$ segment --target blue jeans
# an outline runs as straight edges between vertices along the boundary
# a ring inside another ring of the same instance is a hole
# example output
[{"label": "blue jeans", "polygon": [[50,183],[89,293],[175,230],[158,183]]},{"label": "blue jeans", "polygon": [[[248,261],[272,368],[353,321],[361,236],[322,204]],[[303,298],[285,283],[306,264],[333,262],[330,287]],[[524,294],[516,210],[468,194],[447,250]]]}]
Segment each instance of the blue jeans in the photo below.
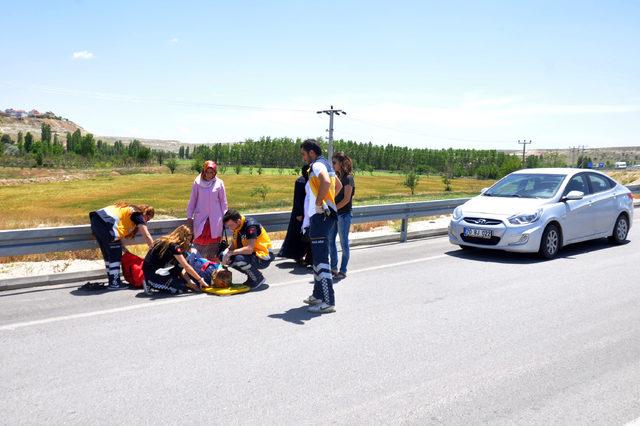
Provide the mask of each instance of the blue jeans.
[{"label": "blue jeans", "polygon": [[311,241],[311,246],[313,258],[314,278],[314,284],[313,295],[316,299],[320,299],[330,305],[335,305],[334,291],[332,277],[329,262],[329,256],[328,237],[331,231],[336,225],[336,219],[334,215],[328,217],[323,214],[314,214],[310,220],[309,236]]},{"label": "blue jeans", "polygon": [[341,265],[339,271],[346,274],[347,270],[347,267],[350,255],[349,242],[349,234],[352,218],[352,212],[338,214],[337,223],[331,230],[329,237],[329,244],[331,263],[331,270],[337,270],[338,260],[338,256],[336,242],[336,237],[339,233],[342,253]]}]

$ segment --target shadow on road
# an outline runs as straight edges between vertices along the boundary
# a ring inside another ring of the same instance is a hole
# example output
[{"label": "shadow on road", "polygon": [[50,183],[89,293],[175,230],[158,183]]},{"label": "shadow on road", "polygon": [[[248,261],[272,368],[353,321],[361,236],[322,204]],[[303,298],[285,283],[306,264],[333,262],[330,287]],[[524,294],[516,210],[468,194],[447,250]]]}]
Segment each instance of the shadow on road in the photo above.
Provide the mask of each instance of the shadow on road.
[{"label": "shadow on road", "polygon": [[275,264],[275,266],[279,269],[285,270],[286,269],[290,270],[290,274],[297,275],[306,275],[312,273],[312,268],[297,264],[295,261],[283,261]]},{"label": "shadow on road", "polygon": [[[518,253],[476,248],[468,250],[452,250],[445,253],[446,255],[462,259],[486,262],[509,264],[532,264],[545,262],[548,260],[538,257],[536,253]],[[575,259],[577,255],[609,249],[615,246],[610,243],[607,239],[600,239],[569,245],[562,248],[558,254],[557,259]],[[622,244],[628,244],[628,241]]]},{"label": "shadow on road", "polygon": [[314,314],[307,311],[308,307],[309,306],[305,305],[300,307],[290,309],[281,314],[272,314],[267,316],[270,318],[277,319],[281,319],[287,322],[298,325],[304,325],[306,321],[308,321],[314,318],[318,318],[321,314]]}]

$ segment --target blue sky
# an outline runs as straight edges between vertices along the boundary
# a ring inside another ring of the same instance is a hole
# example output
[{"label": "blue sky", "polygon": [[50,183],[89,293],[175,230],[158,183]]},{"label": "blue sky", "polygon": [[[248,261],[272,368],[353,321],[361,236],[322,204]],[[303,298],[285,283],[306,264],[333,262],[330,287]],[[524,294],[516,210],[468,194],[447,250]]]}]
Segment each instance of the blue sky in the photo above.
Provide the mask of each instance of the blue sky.
[{"label": "blue sky", "polygon": [[332,2],[282,1],[199,2],[123,1],[49,1],[11,2],[3,5],[2,65],[0,69],[0,108],[53,110],[99,135],[177,139],[196,143],[240,140],[261,135],[298,137],[325,136],[328,120],[314,111],[333,105],[349,112],[336,120],[335,138],[424,147],[518,148],[517,139],[533,139],[532,148],[559,148],[582,144],[590,147],[640,145],[640,1],[560,1],[519,1],[354,1]]}]

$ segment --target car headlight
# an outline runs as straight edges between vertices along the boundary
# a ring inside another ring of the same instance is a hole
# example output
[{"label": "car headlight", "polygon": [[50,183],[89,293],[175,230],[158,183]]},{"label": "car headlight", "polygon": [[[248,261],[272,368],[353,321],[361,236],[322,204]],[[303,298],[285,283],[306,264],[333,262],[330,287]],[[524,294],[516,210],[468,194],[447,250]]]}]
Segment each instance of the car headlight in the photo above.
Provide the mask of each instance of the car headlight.
[{"label": "car headlight", "polygon": [[511,224],[518,225],[530,224],[535,222],[540,219],[542,215],[543,209],[540,208],[534,212],[515,215],[508,218],[508,220]]},{"label": "car headlight", "polygon": [[461,207],[456,207],[453,212],[452,217],[454,220],[458,220],[462,218],[463,215]]}]

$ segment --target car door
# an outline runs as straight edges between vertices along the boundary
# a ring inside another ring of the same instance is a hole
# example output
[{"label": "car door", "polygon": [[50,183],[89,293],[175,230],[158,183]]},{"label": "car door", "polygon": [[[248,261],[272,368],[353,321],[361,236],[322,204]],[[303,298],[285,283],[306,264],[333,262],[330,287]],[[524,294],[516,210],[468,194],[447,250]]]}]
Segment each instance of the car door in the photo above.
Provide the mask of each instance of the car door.
[{"label": "car door", "polygon": [[592,201],[590,192],[590,188],[586,173],[579,173],[571,178],[563,192],[563,197],[572,191],[579,191],[584,193],[584,198],[581,200],[568,200],[564,202],[565,208],[565,214],[562,225],[564,242],[568,243],[586,238],[593,233]]},{"label": "car door", "polygon": [[613,224],[616,218],[616,214],[615,195],[610,181],[605,177],[596,173],[588,173],[588,178],[590,183],[590,187],[593,195],[592,212],[596,228],[598,234],[608,232],[613,230]]}]

